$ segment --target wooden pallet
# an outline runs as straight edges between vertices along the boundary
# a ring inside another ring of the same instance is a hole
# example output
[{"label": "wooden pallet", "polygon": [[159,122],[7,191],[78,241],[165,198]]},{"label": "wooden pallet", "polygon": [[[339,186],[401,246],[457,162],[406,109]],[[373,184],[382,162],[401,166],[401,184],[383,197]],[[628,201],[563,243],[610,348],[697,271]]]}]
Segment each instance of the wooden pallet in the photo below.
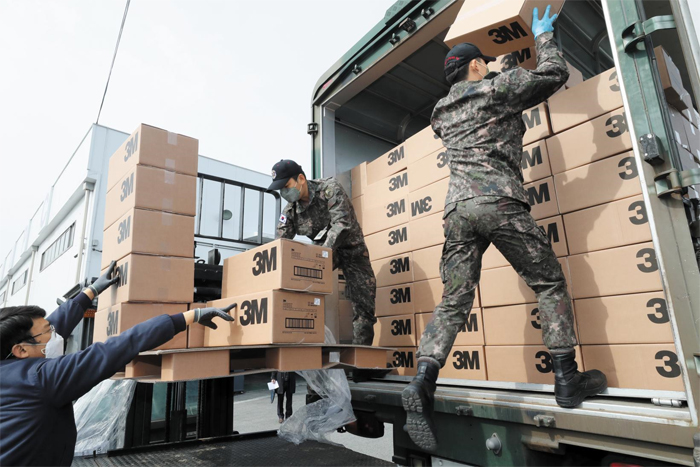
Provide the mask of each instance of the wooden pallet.
[{"label": "wooden pallet", "polygon": [[[345,369],[359,368],[386,369],[386,353],[390,348],[347,345],[304,344],[302,345],[278,345],[238,346],[211,348],[177,349],[143,352],[126,366],[124,373],[118,373],[114,378],[136,379],[143,382],[171,382],[225,377],[233,375],[244,375],[276,371],[293,371],[336,368]],[[339,353],[339,362],[330,361],[332,352]]]}]

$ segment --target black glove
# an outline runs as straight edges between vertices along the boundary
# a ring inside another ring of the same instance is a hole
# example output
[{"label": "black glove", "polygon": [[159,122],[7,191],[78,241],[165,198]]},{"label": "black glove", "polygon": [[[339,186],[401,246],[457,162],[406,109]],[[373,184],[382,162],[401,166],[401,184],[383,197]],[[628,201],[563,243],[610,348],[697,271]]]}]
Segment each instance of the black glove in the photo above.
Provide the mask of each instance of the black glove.
[{"label": "black glove", "polygon": [[92,291],[95,297],[96,297],[114,284],[118,282],[120,278],[118,273],[115,272],[116,266],[116,261],[112,261],[108,267],[105,273],[97,279],[95,281],[92,285],[88,286]]},{"label": "black glove", "polygon": [[212,329],[216,329],[219,327],[214,323],[212,322],[213,318],[218,317],[232,323],[235,319],[227,313],[232,309],[238,305],[234,303],[227,307],[222,309],[212,307],[195,309],[194,321],[200,324],[208,327]]}]

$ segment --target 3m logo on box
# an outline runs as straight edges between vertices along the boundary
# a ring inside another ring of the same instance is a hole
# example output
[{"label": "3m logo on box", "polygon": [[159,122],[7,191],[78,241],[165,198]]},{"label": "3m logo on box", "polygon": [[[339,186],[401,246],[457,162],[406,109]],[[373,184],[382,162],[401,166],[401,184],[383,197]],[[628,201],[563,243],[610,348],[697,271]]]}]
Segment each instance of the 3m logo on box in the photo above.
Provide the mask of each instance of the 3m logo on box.
[{"label": "3m logo on box", "polygon": [[394,305],[404,303],[411,303],[411,287],[403,287],[401,288],[395,288],[391,289],[391,294],[390,303]]},{"label": "3m logo on box", "polygon": [[262,298],[258,303],[258,299],[244,301],[240,304],[243,315],[239,319],[241,325],[244,326],[260,324],[264,324],[268,322],[268,298]]},{"label": "3m logo on box", "polygon": [[533,56],[531,48],[528,48],[517,51],[502,56],[500,62],[502,66],[502,70],[505,71],[509,70],[521,65],[528,60],[532,60]]},{"label": "3m logo on box", "polygon": [[441,377],[451,379],[480,380],[486,380],[486,372],[487,366],[484,356],[484,346],[454,346],[448,354],[446,363],[441,372]]},{"label": "3m logo on box", "polygon": [[409,336],[413,334],[412,327],[412,319],[394,319],[391,323],[392,328],[390,333],[394,336]]},{"label": "3m logo on box", "polygon": [[131,216],[128,216],[125,220],[121,221],[118,227],[118,232],[117,243],[120,244],[129,238],[131,234]]},{"label": "3m logo on box", "polygon": [[535,365],[536,370],[541,373],[547,374],[553,372],[553,363],[552,358],[550,353],[546,351],[539,351],[535,353],[535,357],[538,361]]},{"label": "3m logo on box", "polygon": [[414,217],[431,211],[432,207],[432,196],[427,196],[423,198],[415,201],[411,203],[411,216]]},{"label": "3m logo on box", "polygon": [[669,323],[670,319],[669,318],[666,301],[660,298],[650,299],[647,303],[647,308],[653,308],[655,311],[652,313],[647,314],[648,319],[655,324],[660,324]]},{"label": "3m logo on box", "polygon": [[539,308],[535,308],[531,311],[531,315],[533,318],[530,322],[533,328],[540,330],[541,330],[540,316],[539,312]]},{"label": "3m logo on box", "polygon": [[607,119],[605,123],[607,128],[606,135],[611,138],[616,138],[620,137],[628,131],[626,117],[624,111],[619,114],[614,114]]},{"label": "3m logo on box", "polygon": [[657,373],[665,378],[675,378],[681,376],[681,368],[677,354],[671,351],[663,350],[655,353],[655,359],[663,363],[661,366],[656,366]]},{"label": "3m logo on box", "polygon": [[529,203],[531,207],[531,215],[535,220],[539,220],[552,217],[560,213],[557,202],[557,198],[552,177],[548,178],[528,184],[523,186],[527,195]]},{"label": "3m logo on box", "polygon": [[139,145],[139,133],[140,132],[136,131],[126,144],[125,147],[125,153],[123,157],[125,162],[128,161],[137,150]]},{"label": "3m logo on box", "polygon": [[390,271],[391,274],[401,274],[410,271],[410,261],[409,257],[404,257],[402,258],[396,258],[391,260],[390,263],[391,268]]},{"label": "3m logo on box", "polygon": [[389,191],[392,192],[408,186],[408,173],[404,172],[399,175],[389,178]]},{"label": "3m logo on box", "polygon": [[405,199],[391,203],[386,206],[386,217],[390,218],[401,214],[406,212]]},{"label": "3m logo on box", "polygon": [[110,309],[108,312],[106,333],[107,337],[119,334],[119,309],[113,310]]},{"label": "3m logo on box", "polygon": [[488,34],[494,43],[500,45],[528,36],[528,34],[519,22],[515,21],[507,25],[505,25],[489,30]]},{"label": "3m logo on box", "polygon": [[134,188],[134,180],[135,172],[132,172],[131,175],[124,180],[121,185],[121,190],[120,201],[123,202],[130,196],[133,194]]},{"label": "3m logo on box", "polygon": [[552,222],[545,225],[538,225],[538,228],[546,235],[548,239],[551,244],[559,243],[560,239],[559,234],[559,230],[557,222]]},{"label": "3m logo on box", "polygon": [[253,266],[252,271],[254,276],[258,276],[262,274],[277,270],[277,247],[272,247],[271,249],[257,252],[253,257],[254,268]]},{"label": "3m logo on box", "polygon": [[391,366],[388,365],[388,367],[399,368],[414,368],[414,352],[410,351],[394,351],[392,355],[393,355],[393,359],[391,362]]},{"label": "3m logo on box", "polygon": [[469,317],[464,324],[463,323],[457,332],[464,332],[464,333],[468,332],[470,333],[475,332],[479,332],[478,319],[477,315],[474,313],[470,313]]},{"label": "3m logo on box", "polygon": [[542,118],[540,114],[542,108],[538,107],[523,112],[522,117],[523,121],[528,129],[532,129],[536,126],[542,125]]},{"label": "3m logo on box", "polygon": [[542,150],[541,146],[536,146],[529,150],[523,150],[521,162],[521,166],[522,170],[524,170],[543,164]]},{"label": "3m logo on box", "polygon": [[404,160],[404,149],[403,145],[390,152],[387,156],[387,161],[390,166],[395,164],[400,161]]},{"label": "3m logo on box", "polygon": [[401,243],[408,241],[408,231],[406,226],[402,227],[402,228],[394,230],[388,232],[388,245],[392,246]]},{"label": "3m logo on box", "polygon": [[452,356],[455,360],[453,363],[453,367],[457,370],[480,370],[480,357],[478,351],[454,351]]},{"label": "3m logo on box", "polygon": [[128,261],[116,267],[116,272],[119,276],[119,280],[116,284],[118,288],[127,285],[128,283],[129,262]]},{"label": "3m logo on box", "polygon": [[534,206],[540,204],[551,201],[551,198],[548,183],[542,183],[537,185],[529,187],[527,190],[528,199],[530,206]]}]

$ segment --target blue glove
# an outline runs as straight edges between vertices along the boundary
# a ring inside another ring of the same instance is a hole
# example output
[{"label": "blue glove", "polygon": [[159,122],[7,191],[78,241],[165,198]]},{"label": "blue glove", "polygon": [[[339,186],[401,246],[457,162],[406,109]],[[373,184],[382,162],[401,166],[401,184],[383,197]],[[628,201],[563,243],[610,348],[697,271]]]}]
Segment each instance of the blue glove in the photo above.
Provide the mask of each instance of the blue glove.
[{"label": "blue glove", "polygon": [[539,16],[538,8],[535,7],[533,10],[533,18],[532,25],[531,29],[535,37],[535,38],[541,34],[547,32],[553,32],[554,30],[553,24],[559,14],[555,14],[550,17],[551,5],[548,5],[544,14],[544,15],[540,21]]}]

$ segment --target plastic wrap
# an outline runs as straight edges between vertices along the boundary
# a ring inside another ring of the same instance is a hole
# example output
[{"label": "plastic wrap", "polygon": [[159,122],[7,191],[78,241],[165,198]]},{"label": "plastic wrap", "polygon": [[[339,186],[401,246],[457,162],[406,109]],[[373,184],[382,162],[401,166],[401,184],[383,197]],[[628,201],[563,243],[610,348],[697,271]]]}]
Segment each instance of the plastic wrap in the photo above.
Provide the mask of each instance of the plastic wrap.
[{"label": "plastic wrap", "polygon": [[[332,370],[313,370],[296,372],[306,380],[308,386],[321,397],[321,399],[298,410],[280,426],[278,435],[288,441],[299,444],[307,440],[313,440],[336,445],[327,437],[339,428],[356,420],[352,407],[350,390],[344,370],[334,369]],[[325,344],[335,344],[335,339],[330,331],[326,326],[325,333]],[[339,362],[339,354],[334,352],[330,356],[330,362]]]},{"label": "plastic wrap", "polygon": [[75,419],[77,430],[77,439],[74,452],[76,456],[85,456],[107,452],[108,450],[119,449],[123,447],[127,414],[131,405],[137,381],[129,380],[105,380],[75,402],[74,407]]}]

